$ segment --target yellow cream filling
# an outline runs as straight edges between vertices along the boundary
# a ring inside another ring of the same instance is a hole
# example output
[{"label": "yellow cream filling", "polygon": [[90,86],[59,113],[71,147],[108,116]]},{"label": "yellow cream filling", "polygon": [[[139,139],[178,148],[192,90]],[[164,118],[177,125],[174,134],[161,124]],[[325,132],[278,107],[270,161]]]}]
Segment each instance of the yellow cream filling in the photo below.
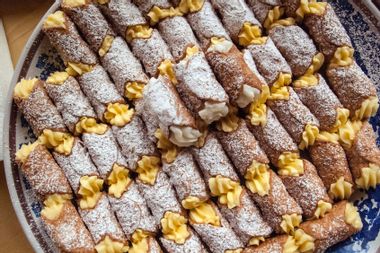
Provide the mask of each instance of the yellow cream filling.
[{"label": "yellow cream filling", "polygon": [[149,251],[149,242],[148,240],[150,236],[150,234],[140,229],[137,229],[133,234],[131,238],[131,243],[132,245],[128,251],[128,253],[148,253]]},{"label": "yellow cream filling", "polygon": [[279,166],[278,174],[284,176],[299,176],[303,174],[304,172],[304,166],[303,162],[298,153],[287,152],[283,152],[278,159],[278,168]]},{"label": "yellow cream filling", "polygon": [[248,169],[245,175],[246,183],[247,188],[253,193],[256,193],[260,195],[260,196],[264,196],[268,194],[270,189],[270,174],[268,170],[269,169],[267,164],[260,163],[254,160]]},{"label": "yellow cream filling", "polygon": [[147,25],[135,25],[127,28],[126,34],[126,38],[129,42],[133,40],[138,38],[141,39],[147,39],[151,37],[152,35],[153,29],[151,28]]},{"label": "yellow cream filling", "polygon": [[355,112],[354,119],[357,120],[361,120],[372,117],[373,116],[376,114],[379,107],[379,103],[378,98],[377,96],[372,96],[362,102],[360,109],[356,110]]},{"label": "yellow cream filling", "polygon": [[204,2],[204,0],[181,0],[177,8],[184,14],[197,12],[202,9]]},{"label": "yellow cream filling", "polygon": [[55,72],[50,75],[47,79],[46,82],[50,84],[62,85],[60,84],[62,84],[68,79],[69,75],[67,72],[63,71],[64,72]]},{"label": "yellow cream filling", "polygon": [[171,7],[167,9],[162,9],[157,6],[155,6],[149,11],[150,12],[146,15],[150,17],[150,21],[151,25],[154,25],[158,23],[159,21],[168,17],[181,16],[184,14],[177,8]]},{"label": "yellow cream filling", "polygon": [[92,118],[82,117],[79,122],[75,125],[75,132],[80,134],[83,133],[94,133],[100,135],[104,134],[107,131],[108,127],[106,124],[96,122],[96,119]]},{"label": "yellow cream filling", "polygon": [[20,149],[16,152],[16,160],[22,163],[25,163],[28,158],[30,154],[39,144],[38,140],[37,142],[36,140],[35,142],[27,144],[23,144]]},{"label": "yellow cream filling", "polygon": [[318,79],[316,75],[313,75],[323,66],[324,60],[324,56],[322,53],[318,53],[313,57],[312,62],[308,69],[306,70],[305,74],[293,82],[293,86],[297,88],[305,88],[314,86],[318,84]]},{"label": "yellow cream filling", "polygon": [[298,253],[298,246],[296,244],[295,238],[292,236],[288,236],[288,237],[284,245],[283,246],[282,252],[285,253]]},{"label": "yellow cream filling", "polygon": [[370,188],[376,188],[377,185],[380,184],[380,166],[376,164],[370,163],[369,166],[361,169],[361,177],[355,180],[355,182],[359,188],[362,188],[367,190]]},{"label": "yellow cream filling", "polygon": [[96,0],[97,3],[100,4],[104,5],[105,4],[109,3],[110,0]]},{"label": "yellow cream filling", "polygon": [[175,71],[174,73],[173,63],[168,59],[167,59],[162,62],[161,63],[158,68],[159,72],[160,75],[168,77],[172,84],[176,85],[178,82],[176,78]]},{"label": "yellow cream filling", "polygon": [[312,62],[308,69],[307,68],[306,74],[314,74],[318,72],[323,65],[324,63],[324,55],[322,53],[318,53],[313,57]]},{"label": "yellow cream filling", "polygon": [[330,62],[330,67],[341,67],[348,66],[352,64],[354,60],[353,59],[354,49],[350,47],[346,46],[342,46],[342,47],[337,48],[335,52],[333,57]]},{"label": "yellow cream filling", "polygon": [[220,226],[220,218],[217,214],[216,211],[213,206],[209,203],[196,197],[190,196],[180,202],[184,208],[189,210],[189,217],[191,221],[197,224],[210,224],[214,226]]},{"label": "yellow cream filling", "polygon": [[71,135],[67,133],[57,132],[55,132],[49,129],[45,129],[41,135],[39,136],[38,141],[43,144],[48,148],[53,149],[57,152],[61,154],[68,155],[70,154],[74,143],[74,137]]},{"label": "yellow cream filling", "polygon": [[157,129],[155,133],[155,137],[157,138],[157,148],[161,151],[163,159],[168,163],[172,163],[175,159],[177,157],[178,151],[178,147],[168,140],[166,137],[163,133],[161,129]]},{"label": "yellow cream filling", "polygon": [[77,63],[69,62],[67,63],[67,67],[65,70],[70,76],[74,76],[74,77],[79,75],[79,76],[85,73],[92,71],[93,67],[92,65],[85,64],[81,63]]},{"label": "yellow cream filling", "polygon": [[272,85],[271,89],[271,93],[268,99],[277,100],[277,99],[282,100],[288,100],[289,98],[289,91],[287,87],[286,86],[290,85],[292,81],[292,75],[288,73],[284,73],[280,72],[278,77],[277,79]]},{"label": "yellow cream filling", "polygon": [[339,138],[338,134],[334,133],[331,133],[326,131],[322,131],[321,133],[320,131],[316,139],[318,141],[329,142],[337,144],[339,143]]},{"label": "yellow cream filling", "polygon": [[125,97],[126,97],[131,100],[138,99],[143,97],[143,92],[145,85],[144,83],[136,82],[127,82],[127,83],[125,86],[125,91],[124,93]]},{"label": "yellow cream filling", "polygon": [[46,29],[60,28],[67,29],[66,25],[66,21],[64,13],[61,11],[57,11],[49,15],[44,22],[43,27]]},{"label": "yellow cream filling", "polygon": [[137,168],[136,171],[138,174],[138,178],[143,182],[147,184],[154,185],[158,171],[160,167],[160,162],[161,164],[160,158],[159,158],[155,156],[143,156],[138,162]]},{"label": "yellow cream filling", "polygon": [[59,217],[63,207],[64,203],[72,198],[72,196],[68,194],[54,194],[49,196],[48,197],[44,202],[43,201],[44,206],[41,212],[41,215],[50,220],[57,220]]},{"label": "yellow cream filling", "polygon": [[358,230],[361,230],[363,226],[360,215],[356,206],[355,206],[351,203],[348,202],[346,205],[345,212],[345,222],[353,227]]},{"label": "yellow cream filling", "polygon": [[166,239],[171,240],[178,244],[184,244],[186,240],[190,235],[190,234],[187,227],[187,219],[183,216],[177,213],[175,213],[168,211],[161,220],[161,224],[162,230],[163,235]]},{"label": "yellow cream filling", "polygon": [[325,2],[318,2],[315,0],[301,0],[300,3],[300,5],[296,12],[298,18],[302,20],[303,19],[305,15],[310,14],[323,15],[324,12],[327,5],[327,3]]},{"label": "yellow cream filling", "polygon": [[314,145],[314,143],[319,133],[319,131],[318,127],[310,124],[305,125],[305,129],[302,135],[302,139],[300,145],[299,143],[299,147],[302,151],[303,150],[308,147]]},{"label": "yellow cream filling", "polygon": [[261,244],[261,243],[265,241],[265,238],[261,236],[257,236],[259,237],[253,237],[248,241],[248,245],[246,246],[257,246]]},{"label": "yellow cream filling", "polygon": [[340,200],[347,199],[350,197],[353,191],[352,189],[353,185],[350,183],[345,181],[343,176],[342,176],[334,183],[330,185],[329,194],[331,198],[335,200],[336,199]]},{"label": "yellow cream filling", "polygon": [[115,125],[115,126],[122,127],[129,123],[131,120],[134,113],[134,109],[129,109],[129,107],[127,104],[115,103],[112,103],[108,104],[107,109],[104,114],[104,117],[108,124]]},{"label": "yellow cream filling", "polygon": [[338,131],[339,136],[342,146],[346,148],[350,148],[351,147],[354,140],[358,131],[360,130],[362,126],[362,122],[360,121],[352,121],[348,120],[345,125],[341,126]]},{"label": "yellow cream filling", "polygon": [[220,203],[226,205],[230,209],[240,205],[240,198],[243,189],[239,183],[228,178],[219,175],[217,176],[209,179],[209,186],[211,193],[213,196],[217,196]]},{"label": "yellow cream filling", "polygon": [[329,212],[330,212],[332,208],[332,204],[324,201],[323,200],[319,200],[321,201],[318,201],[317,208],[314,214],[314,217],[318,219],[318,218],[323,217]]},{"label": "yellow cream filling", "polygon": [[217,120],[217,129],[220,131],[227,132],[231,132],[235,131],[238,127],[239,126],[238,121],[239,123],[239,118],[237,115],[237,108],[235,107],[229,106],[229,111],[227,115],[219,120],[218,122]]},{"label": "yellow cream filling", "polygon": [[112,45],[114,38],[114,37],[110,35],[106,35],[102,42],[101,46],[98,51],[99,56],[102,57],[107,54],[107,53],[110,49]]},{"label": "yellow cream filling", "polygon": [[292,18],[286,18],[282,19],[282,17],[284,13],[284,8],[279,6],[275,6],[273,9],[269,10],[266,18],[263,24],[264,27],[268,30],[276,26],[282,25],[283,26],[289,26],[294,24],[295,22],[296,21]]},{"label": "yellow cream filling", "polygon": [[299,230],[296,230],[293,236],[294,240],[295,240],[295,244],[298,250],[293,252],[301,252],[299,253],[308,252],[314,252],[315,248],[315,244],[314,243],[315,239],[311,236],[305,233],[302,229],[297,229]]},{"label": "yellow cream filling", "polygon": [[80,180],[80,187],[78,193],[81,197],[79,204],[82,210],[83,209],[90,209],[95,207],[98,201],[101,196],[101,191],[103,187],[103,180],[98,178],[97,176],[82,176]]},{"label": "yellow cream filling", "polygon": [[264,126],[266,125],[267,117],[266,119],[267,113],[267,108],[265,103],[270,95],[270,91],[269,86],[265,85],[264,84],[261,88],[261,92],[259,97],[255,102],[251,103],[249,111],[249,116],[251,124],[257,126],[259,125]]},{"label": "yellow cream filling", "polygon": [[97,253],[123,253],[128,251],[129,247],[121,242],[116,241],[112,240],[108,235],[106,237],[95,246]]},{"label": "yellow cream filling", "polygon": [[233,249],[225,250],[225,252],[223,253],[242,253],[243,251],[243,249],[241,248],[237,248],[239,249]]},{"label": "yellow cream filling", "polygon": [[79,7],[85,5],[86,5],[86,0],[63,0],[62,3],[62,5],[69,7],[76,8],[74,7]]},{"label": "yellow cream filling", "polygon": [[248,22],[245,22],[238,36],[239,40],[239,45],[244,46],[248,46],[252,44],[257,44],[261,45],[265,43],[266,43],[267,37],[263,37],[261,29],[258,25],[254,25]]},{"label": "yellow cream filling", "polygon": [[122,195],[127,189],[131,182],[131,180],[129,176],[129,170],[126,168],[115,163],[112,168],[112,170],[110,174],[107,179],[107,184],[109,185],[108,192],[111,196],[112,195],[117,198],[120,198]]},{"label": "yellow cream filling", "polygon": [[21,79],[21,81],[17,83],[14,89],[14,96],[19,98],[26,99],[28,98],[32,91],[38,80],[37,78],[34,78],[30,79]]},{"label": "yellow cream filling", "polygon": [[333,127],[332,126],[332,131],[336,132],[341,127],[345,125],[349,117],[350,113],[350,111],[348,109],[344,108],[337,108],[336,113],[337,113],[336,117],[336,121]]},{"label": "yellow cream filling", "polygon": [[282,221],[280,225],[284,232],[288,234],[290,234],[294,232],[296,227],[298,227],[302,221],[302,215],[297,214],[293,213],[295,214],[289,214],[291,215],[286,214],[282,216]]}]

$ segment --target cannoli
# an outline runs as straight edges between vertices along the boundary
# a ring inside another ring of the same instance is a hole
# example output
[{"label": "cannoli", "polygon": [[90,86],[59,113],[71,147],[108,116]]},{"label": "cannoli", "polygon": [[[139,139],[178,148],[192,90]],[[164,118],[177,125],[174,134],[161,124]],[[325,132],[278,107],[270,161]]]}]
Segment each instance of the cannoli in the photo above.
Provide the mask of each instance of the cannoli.
[{"label": "cannoli", "polygon": [[277,253],[290,252],[288,253],[303,252],[312,252],[315,248],[314,243],[315,239],[309,235],[305,234],[304,230],[297,229],[293,235],[280,235],[270,238],[258,246],[247,247],[243,251],[243,253],[262,253],[264,252]]},{"label": "cannoli", "polygon": [[326,249],[339,242],[343,241],[361,230],[363,225],[358,211],[356,207],[353,204],[346,201],[341,201],[333,206],[331,212],[322,218],[317,220],[307,221],[301,224],[300,227],[304,232],[305,234],[310,236],[314,239],[314,243],[315,247],[313,252],[325,252]]},{"label": "cannoli", "polygon": [[176,88],[184,103],[195,115],[199,117],[207,124],[209,124],[227,115],[228,111],[228,96],[217,80],[208,64],[203,52],[196,47],[187,48],[186,57],[177,64],[174,67],[177,79],[179,82]]},{"label": "cannoli", "polygon": [[52,102],[44,88],[44,82],[37,79],[36,77],[32,79],[23,79],[16,84],[14,91],[13,97],[15,102],[27,121],[31,127],[34,133],[37,137],[42,134],[44,130],[48,130],[63,133],[67,131],[63,120],[58,110]]},{"label": "cannoli", "polygon": [[33,189],[41,201],[43,201],[48,198],[48,196],[55,194],[66,195],[69,199],[72,194],[72,191],[64,173],[45,146],[37,141],[29,144],[23,144],[21,148],[16,153],[16,161]]},{"label": "cannoli", "polygon": [[277,117],[284,127],[289,133],[292,138],[298,145],[300,149],[306,148],[314,144],[316,138],[319,132],[319,122],[316,117],[312,114],[308,108],[304,105],[302,103],[297,95],[291,87],[287,87],[289,94],[289,99],[282,99],[268,100],[267,104],[268,104],[275,113]]},{"label": "cannoli", "polygon": [[86,43],[80,36],[73,22],[70,20],[68,16],[61,11],[56,11],[56,12],[48,16],[45,21],[42,29],[49,39],[50,43],[56,48],[65,64],[67,67],[67,72],[71,75],[80,75],[91,70],[92,68],[98,61],[96,56]]},{"label": "cannoli", "polygon": [[109,40],[117,36],[102,14],[95,4],[90,1],[86,0],[75,1],[73,0],[64,0],[60,3],[63,10],[73,21],[81,32],[84,38],[92,49],[93,51],[97,52],[101,56],[106,51],[109,46]]},{"label": "cannoli", "polygon": [[351,196],[354,184],[343,147],[339,143],[339,138],[338,134],[325,132],[321,132],[318,136],[313,146],[308,149],[313,163],[317,169],[319,175],[322,180],[331,199],[336,199],[340,200],[347,199]]},{"label": "cannoli", "polygon": [[82,130],[80,126],[85,120],[89,118],[96,119],[95,113],[87,97],[83,93],[78,83],[75,78],[69,76],[67,72],[55,72],[46,80],[45,84],[45,88],[51,98],[55,104],[58,110],[61,114],[64,121],[69,131],[75,134],[79,134],[78,130]]},{"label": "cannoli", "polygon": [[346,123],[349,116],[349,111],[343,107],[339,100],[327,84],[324,78],[319,74],[314,74],[317,79],[317,84],[303,83],[297,83],[297,81],[293,83],[293,88],[304,105],[306,105],[313,114],[318,120],[320,124],[320,131],[336,132],[338,128],[342,126]]},{"label": "cannoli", "polygon": [[317,2],[317,0],[283,0],[282,3],[285,9],[285,12],[286,16],[296,18],[301,23],[305,16],[312,15],[312,14],[317,15],[323,15],[323,12],[324,14],[327,3],[325,2]]},{"label": "cannoli", "polygon": [[[122,94],[131,99],[141,98],[144,85],[148,81],[148,77],[146,76],[140,63],[134,56],[128,47],[125,41],[120,37],[116,37],[113,41],[111,46],[107,53],[101,58],[102,63],[105,68],[110,74],[110,75],[115,82],[116,87],[120,94]],[[136,92],[129,92],[134,90]]]},{"label": "cannoli", "polygon": [[366,189],[375,188],[380,182],[380,151],[376,144],[376,139],[375,134],[371,126],[368,122],[354,121],[348,121],[344,127],[340,128],[338,132],[342,146],[345,148],[347,157],[349,163],[353,178],[358,188]]},{"label": "cannoli", "polygon": [[354,62],[347,66],[330,66],[326,72],[329,83],[333,91],[334,91],[344,107],[350,110],[350,116],[355,120],[363,120],[375,115],[379,107],[379,103],[375,87],[371,80],[366,76],[362,69],[358,66],[356,62]]},{"label": "cannoli", "polygon": [[213,37],[211,43],[206,52],[206,56],[218,79],[228,94],[230,98],[232,105],[243,108],[245,107],[257,99],[260,93],[262,83],[250,69],[246,63],[242,54],[233,43],[226,39]]},{"label": "cannoli", "polygon": [[327,213],[331,210],[332,206],[332,202],[327,193],[323,183],[321,179],[318,175],[317,171],[313,164],[303,158],[303,166],[304,170],[303,174],[298,176],[286,175],[281,175],[279,176],[283,182],[289,194],[293,197],[303,210],[303,214],[307,219],[323,217]]},{"label": "cannoli", "polygon": [[108,106],[113,105],[118,103],[121,104],[125,103],[123,98],[117,91],[115,86],[102,66],[96,64],[92,70],[77,77],[77,79],[84,93],[88,98],[94,109],[97,115],[97,117],[103,121],[107,121],[105,118],[105,114],[108,110]]},{"label": "cannoli", "polygon": [[100,177],[96,167],[92,162],[86,150],[79,139],[75,138],[73,146],[70,153],[67,155],[61,154],[57,152],[53,152],[53,155],[58,164],[64,172],[74,192],[80,199],[79,206],[83,209],[93,208],[96,204],[101,196],[101,192],[103,184],[103,180]]},{"label": "cannoli", "polygon": [[250,198],[245,187],[240,186],[239,179],[234,169],[214,134],[209,134],[206,138],[205,145],[198,150],[194,149],[194,153],[207,182],[212,195],[218,196],[218,205],[223,216],[227,219],[242,242],[247,245],[257,244],[272,233],[272,229],[263,219],[258,209]]},{"label": "cannoli", "polygon": [[220,14],[223,23],[230,36],[235,43],[244,46],[251,44],[252,40],[258,39],[256,38],[261,36],[261,25],[247,5],[244,1],[235,0],[231,1],[219,0],[211,0],[211,2],[216,11]]},{"label": "cannoli", "polygon": [[[304,17],[303,23],[309,31],[310,36],[311,36],[321,52],[325,55],[327,61],[328,63],[335,53],[339,48],[346,47],[352,48],[351,41],[346,31],[343,26],[340,22],[331,5],[327,3],[314,3],[316,12],[314,13],[310,13]],[[308,3],[305,5],[301,5],[300,11],[305,7],[307,8]],[[302,2],[309,2],[307,1],[299,1]],[[287,7],[288,11],[290,9]]]},{"label": "cannoli", "polygon": [[[231,40],[229,36],[215,12],[211,4],[208,0],[205,0],[200,10],[189,13],[186,17],[193,30],[196,35],[203,50],[206,50],[210,44],[211,38],[215,37],[218,38],[223,38],[227,40]],[[191,1],[180,1],[185,3]],[[196,2],[195,0],[190,3]]]},{"label": "cannoli", "polygon": [[194,119],[183,103],[180,99],[178,93],[170,82],[166,77],[160,76],[157,79],[152,77],[145,88],[143,97],[144,101],[144,109],[153,115],[159,123],[159,127],[166,138],[176,145],[181,147],[193,145],[197,143],[199,137],[201,137],[201,133],[196,128]]},{"label": "cannoli", "polygon": [[54,199],[53,198],[48,202],[47,202],[41,214],[41,218],[47,233],[52,240],[62,252],[72,252],[95,253],[95,245],[88,230],[87,229],[74,206],[70,201],[66,201],[58,198]]},{"label": "cannoli", "polygon": [[111,208],[110,204],[106,195],[102,193],[99,199],[94,207],[89,209],[79,209],[79,213],[83,221],[86,225],[90,232],[96,245],[95,247],[98,252],[124,252],[128,250],[128,244],[124,234]]}]

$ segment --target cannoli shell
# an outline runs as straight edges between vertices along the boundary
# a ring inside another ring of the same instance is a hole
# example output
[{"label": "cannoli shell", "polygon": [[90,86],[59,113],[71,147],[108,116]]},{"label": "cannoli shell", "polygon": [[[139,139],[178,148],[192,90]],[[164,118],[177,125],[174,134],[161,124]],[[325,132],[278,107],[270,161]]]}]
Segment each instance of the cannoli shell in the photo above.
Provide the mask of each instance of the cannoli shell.
[{"label": "cannoli shell", "polygon": [[282,3],[284,5],[285,9],[285,15],[289,17],[297,18],[296,10],[300,7],[300,0],[283,0]]},{"label": "cannoli shell", "polygon": [[297,144],[300,144],[302,140],[302,135],[304,131],[307,124],[319,127],[319,121],[301,101],[297,95],[291,87],[288,87],[289,93],[289,100],[270,100],[266,102],[274,112],[279,120],[290,135]]},{"label": "cannoli shell", "polygon": [[[61,6],[64,11],[73,21],[81,32],[84,38],[90,46],[92,50],[96,52],[100,49],[104,39],[106,36],[110,36],[115,37],[115,33],[104,17],[100,11],[90,0],[86,0],[86,2],[84,5],[76,7],[65,6],[63,1],[61,4]],[[112,0],[109,4],[111,4]]]},{"label": "cannoli shell", "polygon": [[212,67],[217,78],[220,82],[228,94],[230,98],[232,104],[236,105],[236,102],[243,91],[243,86],[246,85],[250,86],[259,90],[261,90],[262,83],[255,74],[254,74],[246,63],[242,54],[234,44],[227,53],[216,52],[214,51],[208,51],[206,54],[207,59]]},{"label": "cannoli shell", "polygon": [[355,111],[361,108],[362,102],[372,96],[376,96],[376,89],[373,83],[366,75],[360,67],[359,67],[356,62],[348,66],[342,67],[329,67],[326,73],[329,83],[332,89],[335,93],[345,108],[349,109],[351,113],[351,116],[354,116]]},{"label": "cannoli shell", "polygon": [[62,118],[58,110],[49,97],[44,87],[44,82],[38,80],[28,98],[22,99],[14,96],[14,100],[27,121],[31,127],[35,136],[41,135],[44,129],[49,129],[53,131],[62,132],[67,132],[66,128]]},{"label": "cannoli shell", "polygon": [[62,210],[59,216],[56,220],[50,220],[43,216],[41,217],[47,233],[55,244],[58,246],[59,250],[63,252],[82,253],[95,253],[95,246],[90,234],[80,217],[74,206],[70,201],[66,201],[63,205]]},{"label": "cannoli shell", "polygon": [[49,95],[53,100],[65,123],[70,132],[75,132],[76,125],[82,117],[96,118],[95,113],[87,97],[83,93],[76,79],[70,76],[64,83],[60,84],[53,84],[45,83],[45,88]]},{"label": "cannoli shell", "polygon": [[326,249],[335,244],[346,239],[358,231],[353,227],[345,222],[345,212],[347,201],[341,201],[333,206],[332,210],[328,213],[322,218],[316,220],[308,221],[301,223],[300,228],[307,234],[311,236],[315,239],[314,244],[315,244],[315,248],[314,252],[325,252]]},{"label": "cannoli shell", "polygon": [[318,202],[322,200],[322,201],[331,203],[332,202],[327,193],[323,183],[321,179],[318,175],[317,171],[313,164],[303,158],[304,172],[301,176],[279,176],[283,182],[286,188],[289,193],[301,207],[306,218],[313,218],[316,210],[318,206]]},{"label": "cannoli shell", "polygon": [[227,154],[241,175],[245,175],[249,167],[252,163],[254,161],[261,163],[268,164],[269,162],[268,158],[259,145],[258,141],[256,140],[254,136],[249,130],[244,120],[240,120],[238,128],[235,131],[228,133],[220,131],[217,132],[217,136],[220,142],[224,148]]},{"label": "cannoli shell", "polygon": [[34,149],[29,155],[26,161],[21,165],[21,169],[30,184],[35,192],[39,197],[42,202],[45,199],[50,195],[55,194],[72,194],[71,188],[62,170],[58,165],[51,154],[44,145],[38,144]]},{"label": "cannoli shell", "polygon": [[[327,61],[329,61],[332,57],[338,47],[347,46],[352,47],[351,41],[347,33],[333,9],[331,5],[327,3],[325,11],[323,15],[313,14],[309,14],[305,16],[303,23],[306,27],[310,35],[311,36],[321,52],[325,55]],[[299,2],[299,0],[296,1]]]}]

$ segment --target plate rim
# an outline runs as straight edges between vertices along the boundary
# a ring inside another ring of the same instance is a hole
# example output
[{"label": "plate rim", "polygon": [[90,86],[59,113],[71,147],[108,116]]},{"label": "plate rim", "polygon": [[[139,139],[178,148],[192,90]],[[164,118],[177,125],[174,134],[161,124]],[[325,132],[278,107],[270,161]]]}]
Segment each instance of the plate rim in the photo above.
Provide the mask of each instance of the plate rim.
[{"label": "plate rim", "polygon": [[8,93],[3,104],[5,112],[4,114],[3,131],[3,135],[4,169],[7,186],[13,208],[16,214],[18,221],[22,228],[24,234],[35,252],[44,252],[41,246],[27,221],[26,217],[22,209],[18,194],[14,184],[14,179],[11,168],[11,159],[9,138],[10,116],[12,110],[13,98],[13,90],[16,83],[20,78],[20,75],[25,65],[27,58],[32,50],[38,46],[34,43],[41,34],[43,22],[47,16],[59,8],[59,0],[55,0],[55,1],[41,18],[28,40],[19,58],[9,86]]}]

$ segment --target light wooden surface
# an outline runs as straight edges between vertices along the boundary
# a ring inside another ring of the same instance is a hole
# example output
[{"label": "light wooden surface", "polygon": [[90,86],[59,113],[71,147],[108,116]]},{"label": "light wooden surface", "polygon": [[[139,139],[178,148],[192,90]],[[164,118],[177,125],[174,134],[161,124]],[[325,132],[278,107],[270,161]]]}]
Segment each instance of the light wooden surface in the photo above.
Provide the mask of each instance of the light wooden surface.
[{"label": "light wooden surface", "polygon": [[[52,3],[54,0],[0,0],[0,17],[2,18],[8,42],[10,52],[13,64],[15,66],[26,42],[37,23]],[[9,195],[5,179],[3,162],[0,162],[0,201],[1,205],[0,212],[0,252],[19,253],[25,253],[34,252],[25,236],[21,227],[17,219],[10,201]]]}]

